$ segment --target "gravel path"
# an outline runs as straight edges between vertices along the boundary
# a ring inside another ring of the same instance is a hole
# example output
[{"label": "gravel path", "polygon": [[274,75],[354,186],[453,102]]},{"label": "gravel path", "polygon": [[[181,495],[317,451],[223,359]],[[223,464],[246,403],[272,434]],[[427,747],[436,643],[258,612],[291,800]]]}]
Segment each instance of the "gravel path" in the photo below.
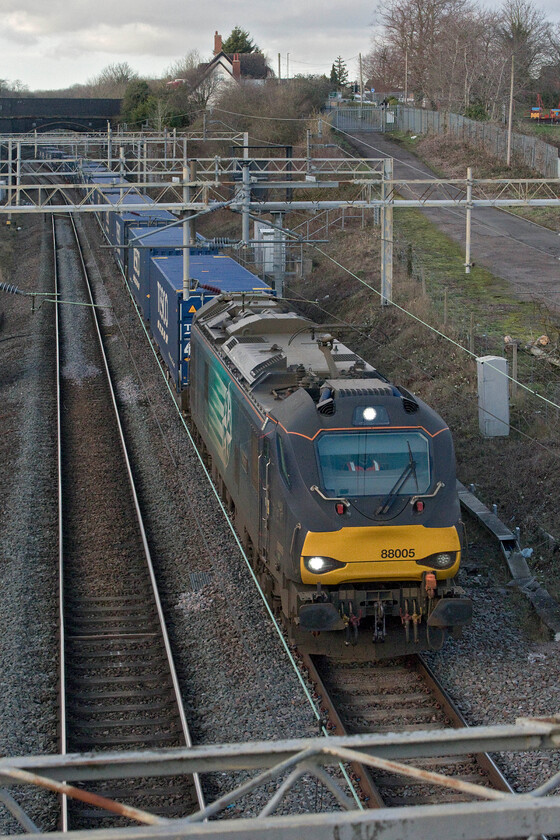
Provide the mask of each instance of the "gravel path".
[{"label": "gravel path", "polygon": [[[538,226],[526,220],[495,208],[475,208],[472,212],[472,260],[490,270],[496,276],[506,280],[517,297],[522,300],[539,300],[556,309],[560,306],[560,291],[558,287],[558,261],[560,257],[560,241],[557,233]],[[394,157],[394,178],[411,180],[438,177],[429,167],[400,145],[391,141],[390,136],[374,133],[355,132],[345,137],[362,157]],[[429,208],[421,212],[447,235],[464,248],[466,224],[464,211],[458,208]],[[425,191],[425,185],[402,190],[403,197],[418,198]],[[432,194],[434,198],[448,196]]]}]

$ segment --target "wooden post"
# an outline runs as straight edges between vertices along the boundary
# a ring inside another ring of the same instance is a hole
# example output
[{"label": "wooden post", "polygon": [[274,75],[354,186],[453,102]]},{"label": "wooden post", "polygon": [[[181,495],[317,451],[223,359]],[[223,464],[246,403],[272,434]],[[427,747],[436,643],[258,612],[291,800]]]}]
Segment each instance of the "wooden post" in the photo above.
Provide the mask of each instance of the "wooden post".
[{"label": "wooden post", "polygon": [[514,398],[517,396],[518,363],[518,348],[517,343],[515,340],[512,345],[512,381],[510,382],[511,388],[511,397]]},{"label": "wooden post", "polygon": [[514,54],[512,53],[511,65],[510,88],[509,108],[508,115],[507,147],[506,158],[506,166],[511,166],[512,132],[513,106],[514,74]]}]

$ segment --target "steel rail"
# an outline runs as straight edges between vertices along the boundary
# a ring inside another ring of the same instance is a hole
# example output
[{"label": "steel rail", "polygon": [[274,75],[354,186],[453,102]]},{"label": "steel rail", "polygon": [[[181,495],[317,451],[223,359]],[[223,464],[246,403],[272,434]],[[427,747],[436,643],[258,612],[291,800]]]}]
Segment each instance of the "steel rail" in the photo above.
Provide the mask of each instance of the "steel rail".
[{"label": "steel rail", "polygon": [[[443,686],[420,655],[405,658],[412,663],[416,672],[420,674],[424,683],[454,728],[466,728],[468,725]],[[348,735],[342,718],[311,656],[303,654],[303,662],[317,691],[321,696],[321,703],[328,715],[333,734],[344,736]],[[368,808],[382,808],[387,807],[382,795],[370,773],[366,762],[360,763],[355,760],[351,766],[355,775],[359,777],[359,785],[368,800]],[[483,773],[491,783],[492,789],[504,795],[515,792],[488,753],[475,753],[473,757]],[[402,766],[403,779],[402,786],[407,787],[405,770],[409,776],[431,784],[438,775],[425,770],[418,770]],[[465,793],[469,793],[469,784],[450,776],[448,787]],[[376,760],[380,767],[383,759]],[[399,766],[395,764],[396,772],[399,773]]]},{"label": "steel rail", "polygon": [[[61,367],[59,303],[55,304],[56,384],[57,444],[57,453],[58,533],[59,605],[59,699],[60,755],[67,755],[66,673],[65,656],[65,625],[63,585],[64,577],[64,539],[63,516],[62,445]],[[54,288],[55,298],[58,299],[58,273],[56,227],[55,216],[51,217],[52,227],[53,257]],[[63,795],[61,803],[61,828],[63,832],[68,832],[68,820],[67,797]]]},{"label": "steel rail", "polygon": [[[112,406],[143,548],[144,555],[168,666],[177,711],[185,746],[190,749],[193,745],[182,699],[152,562],[122,425],[119,415],[115,392],[105,351],[98,316],[94,311],[94,324]],[[56,359],[57,373],[56,379],[57,401],[57,438],[59,561],[59,587],[60,667],[59,680],[60,702],[60,745],[61,755],[67,755],[68,726],[66,700],[66,678],[64,592],[64,521],[62,476],[63,448],[62,442],[60,318],[58,296],[58,275],[55,216],[52,220],[55,284]],[[81,243],[73,217],[66,213],[71,223],[90,306],[95,310],[93,294]],[[68,832],[68,796],[62,791],[61,798],[61,827],[63,832]],[[193,784],[199,808],[205,808],[205,802],[198,772],[192,774]],[[127,813],[119,803],[114,803],[113,813]],[[85,802],[88,793],[75,794]],[[71,796],[75,791],[68,786],[63,786],[62,790],[68,790]]]},{"label": "steel rail", "polygon": [[[346,736],[347,732],[335,706],[309,654],[303,654],[302,659],[305,667],[321,698],[321,705],[326,708],[332,727],[332,735]],[[351,766],[354,781],[362,791],[368,808],[381,808],[385,806],[380,793],[371,776],[370,771],[362,764],[352,761]]]},{"label": "steel rail", "polygon": [[[455,728],[463,728],[469,726],[463,715],[443,687],[424,658],[419,654],[417,657],[419,670],[436,696],[440,698],[447,716]],[[489,778],[496,789],[512,794],[516,793],[487,751],[475,754],[476,761]],[[537,840],[548,840],[547,835],[539,835]]]},{"label": "steel rail", "polygon": [[[456,729],[469,727],[469,725],[450,696],[420,653],[415,656],[417,669],[435,696],[441,704],[445,714]],[[511,793],[515,792],[488,753],[476,753],[476,761],[486,773],[496,789]]]},{"label": "steel rail", "polygon": [[[78,247],[80,261],[90,303],[92,305],[95,327],[108,385],[119,437],[125,464],[147,566],[156,606],[161,633],[165,648],[184,739],[187,747],[193,746],[177,675],[161,602],[139,501],[123,429],[108,361],[103,342],[99,321],[99,316],[95,308],[93,293],[78,233],[74,219],[70,216],[72,226]],[[205,808],[205,803],[199,776],[195,774],[193,779],[198,801],[201,808]]]}]

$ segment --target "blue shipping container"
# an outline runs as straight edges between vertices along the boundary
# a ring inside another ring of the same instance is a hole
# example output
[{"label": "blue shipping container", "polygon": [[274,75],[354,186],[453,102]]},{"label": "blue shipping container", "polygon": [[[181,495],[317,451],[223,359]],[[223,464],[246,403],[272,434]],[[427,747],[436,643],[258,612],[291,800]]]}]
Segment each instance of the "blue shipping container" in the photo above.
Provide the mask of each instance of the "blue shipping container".
[{"label": "blue shipping container", "polygon": [[[101,212],[102,227],[111,244],[116,244],[116,216],[127,212],[126,205],[140,204],[145,205],[147,209],[154,204],[153,200],[146,197],[138,193],[128,193],[121,196],[121,190],[109,189],[105,190],[101,188],[104,203],[108,203],[114,205],[120,203],[123,209],[116,212]],[[134,219],[138,222],[138,217],[130,217]]]},{"label": "blue shipping container", "polygon": [[190,279],[198,283],[197,288],[185,302],[182,298],[183,276],[183,256],[157,257],[152,258],[153,269],[150,273],[150,314],[151,330],[166,364],[170,371],[178,391],[188,383],[190,354],[190,339],[193,316],[207,300],[223,292],[253,292],[274,294],[269,286],[230,257],[218,255],[191,256],[190,261]]},{"label": "blue shipping container", "polygon": [[[133,239],[136,246],[125,249],[125,270],[128,283],[145,319],[150,321],[150,274],[153,269],[152,258],[156,256],[181,256],[183,252],[183,231],[181,226],[147,231],[144,227],[132,227],[128,227],[128,245]],[[199,255],[211,253],[218,253],[218,248],[212,244],[205,245],[202,238],[198,245],[190,248],[191,255]]]},{"label": "blue shipping container", "polygon": [[128,245],[131,229],[141,227],[161,227],[168,225],[177,221],[176,217],[167,210],[158,209],[157,204],[150,199],[147,199],[150,204],[145,211],[125,211],[117,215],[115,221],[115,243],[118,247],[117,258],[126,273],[127,253],[128,249],[124,246]]}]

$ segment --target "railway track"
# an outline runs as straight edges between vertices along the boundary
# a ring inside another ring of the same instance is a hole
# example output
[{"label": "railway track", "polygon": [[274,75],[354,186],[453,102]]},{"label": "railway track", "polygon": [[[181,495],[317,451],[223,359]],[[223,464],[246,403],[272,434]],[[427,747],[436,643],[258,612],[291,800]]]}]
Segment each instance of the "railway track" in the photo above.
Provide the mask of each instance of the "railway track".
[{"label": "railway track", "polygon": [[[327,658],[303,655],[303,664],[321,699],[322,711],[328,721],[327,727],[334,735],[355,735],[367,733],[439,729],[467,726],[464,720],[428,666],[419,655],[393,661],[341,664]],[[433,772],[458,780],[461,784],[448,787],[433,784],[428,777],[413,779],[384,771],[373,771],[358,765],[352,767],[354,778],[359,781],[362,797],[369,807],[391,807],[458,802],[472,798],[462,788],[464,783],[472,783],[504,791],[512,790],[488,754],[477,754],[452,758],[446,757],[403,762],[414,766],[428,773]]]},{"label": "railway track", "polygon": [[[59,497],[61,753],[188,746],[192,745],[180,694],[132,473],[104,350],[99,322],[74,220],[69,216],[52,221],[58,301],[74,301],[74,305],[58,302],[57,313]],[[93,793],[165,817],[183,817],[204,804],[198,777],[149,780],[139,779],[99,784]],[[72,798],[63,797],[61,823],[63,830],[131,824],[121,817]]]}]

